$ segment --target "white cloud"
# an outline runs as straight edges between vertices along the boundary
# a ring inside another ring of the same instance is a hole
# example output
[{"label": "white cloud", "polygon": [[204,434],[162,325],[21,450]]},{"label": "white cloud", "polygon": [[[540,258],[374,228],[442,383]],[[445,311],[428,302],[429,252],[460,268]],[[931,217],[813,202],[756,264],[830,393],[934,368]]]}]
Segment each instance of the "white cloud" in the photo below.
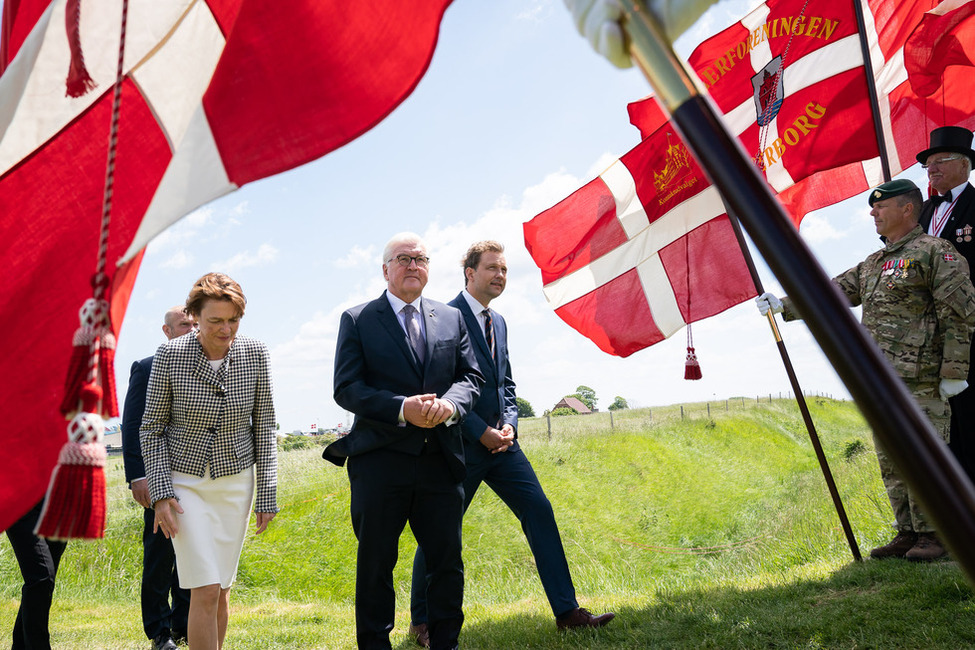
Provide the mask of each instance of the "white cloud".
[{"label": "white cloud", "polygon": [[804,238],[809,242],[819,243],[827,241],[840,239],[844,237],[844,233],[837,230],[833,226],[829,220],[816,214],[809,214],[803,220],[801,224],[801,231]]},{"label": "white cloud", "polygon": [[365,247],[357,246],[353,246],[344,257],[339,258],[333,261],[333,265],[338,268],[346,269],[362,267],[369,265],[378,266],[382,263],[378,259],[377,247],[371,246]]},{"label": "white cloud", "polygon": [[185,250],[179,250],[159,264],[159,268],[176,270],[186,268],[192,265],[195,260],[192,254]]},{"label": "white cloud", "polygon": [[269,244],[265,243],[260,246],[254,255],[249,251],[243,251],[224,261],[215,262],[212,266],[213,269],[218,269],[223,272],[230,273],[243,268],[258,266],[266,266],[274,263],[277,259],[279,253],[278,249]]},{"label": "white cloud", "polygon": [[519,21],[539,22],[543,19],[551,15],[552,11],[552,0],[542,0],[532,3],[527,7],[515,14],[515,19]]}]

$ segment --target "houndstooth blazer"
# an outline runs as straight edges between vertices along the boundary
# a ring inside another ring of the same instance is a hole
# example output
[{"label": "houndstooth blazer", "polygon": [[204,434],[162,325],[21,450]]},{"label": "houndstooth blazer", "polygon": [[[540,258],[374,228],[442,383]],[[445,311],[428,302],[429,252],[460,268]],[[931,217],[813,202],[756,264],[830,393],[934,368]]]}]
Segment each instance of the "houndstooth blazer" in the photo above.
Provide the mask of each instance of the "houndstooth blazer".
[{"label": "houndstooth blazer", "polygon": [[277,468],[275,419],[268,351],[263,342],[237,335],[218,371],[214,371],[195,335],[191,333],[162,344],[155,354],[147,387],[146,406],[140,430],[140,438],[151,502],[174,497],[171,472],[177,471],[202,477],[209,462],[211,479],[236,474],[256,463],[256,512],[277,512],[276,499]]}]

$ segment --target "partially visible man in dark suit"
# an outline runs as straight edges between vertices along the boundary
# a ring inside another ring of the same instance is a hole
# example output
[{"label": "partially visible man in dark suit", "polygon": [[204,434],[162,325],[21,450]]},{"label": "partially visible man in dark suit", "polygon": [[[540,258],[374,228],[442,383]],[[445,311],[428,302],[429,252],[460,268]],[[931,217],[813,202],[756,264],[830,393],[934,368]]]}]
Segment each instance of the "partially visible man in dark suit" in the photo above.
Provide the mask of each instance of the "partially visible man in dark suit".
[{"label": "partially visible man in dark suit", "polygon": [[475,403],[482,380],[461,315],[456,309],[420,296],[427,282],[430,262],[424,242],[412,232],[395,235],[384,248],[382,269],[388,288],[379,298],[345,311],[341,318],[334,364],[334,400],[356,416],[349,434],[328,446],[322,457],[341,466],[348,458],[352,525],[358,541],[355,600],[357,647],[391,649],[389,635],[394,626],[395,600],[392,577],[397,558],[399,538],[407,522],[429,559],[428,602],[431,648],[440,649],[456,648],[463,619],[463,566],[461,553],[462,481],[466,472],[459,422]]},{"label": "partially visible man in dark suit", "polygon": [[[516,432],[518,421],[515,387],[509,364],[506,323],[502,316],[489,308],[489,304],[505,290],[507,269],[503,246],[495,241],[483,241],[471,245],[461,262],[465,279],[465,289],[449,303],[463,314],[485,382],[474,408],[464,419],[461,426],[468,473],[464,481],[465,512],[483,481],[497,494],[519,519],[535,560],[539,576],[560,630],[581,627],[600,627],[614,618],[614,613],[595,615],[579,607],[553,510],[530,463],[519,447]],[[411,610],[413,631],[419,644],[425,645],[427,617],[426,596],[427,588],[424,552],[421,546],[417,551],[414,562]]]},{"label": "partially visible man in dark suit", "polygon": [[[145,408],[147,385],[152,366],[153,355],[132,364],[124,405],[121,430],[125,473],[134,500],[144,508],[143,553],[143,567],[141,591],[141,606],[144,631],[152,643],[153,650],[174,650],[177,646],[174,640],[186,640],[190,593],[179,586],[172,542],[161,531],[153,532],[155,512],[151,507],[144,463],[141,451],[139,432]],[[194,322],[181,305],[167,310],[162,330],[169,340],[194,330]]]},{"label": "partially visible man in dark suit", "polygon": [[[916,155],[927,171],[930,186],[938,193],[923,204],[919,221],[926,233],[948,240],[967,260],[970,268],[975,269],[975,190],[968,180],[975,158],[972,147],[973,133],[963,127],[949,126],[935,129],[930,133],[930,147]],[[975,482],[975,370],[970,366],[968,388],[949,400],[951,409],[951,425],[949,447],[970,478]],[[975,363],[975,352],[971,359]]]},{"label": "partially visible man in dark suit", "polygon": [[23,578],[20,603],[14,624],[11,650],[50,650],[49,616],[55,588],[56,575],[61,558],[66,548],[66,542],[38,537],[34,532],[43,509],[43,498],[28,512],[7,528],[6,532]]}]

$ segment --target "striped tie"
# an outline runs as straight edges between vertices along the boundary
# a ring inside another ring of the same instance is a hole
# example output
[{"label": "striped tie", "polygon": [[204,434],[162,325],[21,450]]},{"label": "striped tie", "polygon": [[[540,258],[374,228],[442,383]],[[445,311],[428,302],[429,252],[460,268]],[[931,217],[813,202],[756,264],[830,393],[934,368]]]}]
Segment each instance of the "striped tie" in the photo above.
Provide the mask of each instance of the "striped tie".
[{"label": "striped tie", "polygon": [[485,317],[485,328],[484,332],[485,338],[493,359],[495,358],[495,349],[493,327],[493,322],[490,310],[485,308],[482,313]]}]

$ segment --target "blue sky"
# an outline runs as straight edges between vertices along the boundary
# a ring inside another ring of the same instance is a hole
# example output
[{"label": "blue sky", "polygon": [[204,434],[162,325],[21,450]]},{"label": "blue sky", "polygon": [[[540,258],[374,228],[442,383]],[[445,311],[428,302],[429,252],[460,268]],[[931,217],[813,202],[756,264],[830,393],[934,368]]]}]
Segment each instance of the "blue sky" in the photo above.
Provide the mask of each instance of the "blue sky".
[{"label": "blue sky", "polygon": [[[651,89],[638,70],[619,71],[594,53],[578,34],[561,0],[458,0],[447,10],[433,62],[412,96],[376,128],[343,148],[301,168],[247,186],[186,216],[149,245],[122,327],[116,359],[120,403],[132,362],[153,353],[164,338],[160,328],[166,308],[183,301],[193,281],[212,269],[227,272],[242,285],[249,304],[239,332],[263,340],[271,349],[278,420],[283,431],[350,422],[350,417],[332,401],[332,362],[339,316],[344,309],[382,294],[381,248],[391,235],[407,229],[425,236],[433,260],[425,295],[446,302],[463,287],[459,258],[470,243],[487,237],[505,242],[510,270],[506,293],[492,304],[508,319],[511,360],[518,391],[540,414],[582,383],[593,388],[603,409],[618,395],[641,407],[787,392],[789,384],[767,325],[750,302],[693,326],[694,338],[704,377],[695,382],[683,381],[684,333],[622,360],[605,354],[555,316],[545,303],[539,273],[524,248],[521,224],[583,185],[638,142],[638,131],[628,123],[626,104],[648,95]],[[879,246],[864,195],[807,217],[800,231],[831,276],[849,268]],[[845,390],[802,324],[787,324],[781,329],[804,389],[846,397]],[[685,57],[697,43],[744,15],[752,3],[738,0],[716,4],[677,45]],[[767,289],[779,292],[779,285],[756,255]],[[923,171],[913,167],[905,176],[922,183]]]}]

